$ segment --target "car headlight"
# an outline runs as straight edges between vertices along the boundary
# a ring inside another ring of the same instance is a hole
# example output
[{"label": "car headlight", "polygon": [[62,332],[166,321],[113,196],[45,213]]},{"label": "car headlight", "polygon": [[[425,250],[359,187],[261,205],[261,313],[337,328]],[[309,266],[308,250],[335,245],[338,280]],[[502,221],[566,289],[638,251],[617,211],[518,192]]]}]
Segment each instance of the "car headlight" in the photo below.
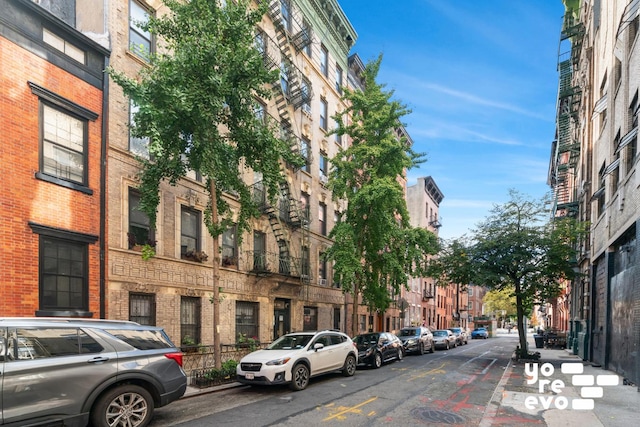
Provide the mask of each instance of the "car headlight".
[{"label": "car headlight", "polygon": [[292,358],[288,357],[284,357],[286,358],[282,358],[273,360],[267,362],[266,365],[270,366],[274,366],[283,365],[287,363]]},{"label": "car headlight", "polygon": [[407,339],[407,344],[414,344],[418,341],[415,339],[409,339],[408,341]]}]

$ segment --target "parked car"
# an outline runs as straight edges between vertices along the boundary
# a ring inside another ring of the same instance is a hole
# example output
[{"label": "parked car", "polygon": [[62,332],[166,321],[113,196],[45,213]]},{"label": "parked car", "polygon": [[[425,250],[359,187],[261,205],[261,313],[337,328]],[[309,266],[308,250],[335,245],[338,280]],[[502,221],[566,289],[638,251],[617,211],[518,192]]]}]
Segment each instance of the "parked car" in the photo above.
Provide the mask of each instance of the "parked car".
[{"label": "parked car", "polygon": [[415,327],[407,327],[400,330],[397,336],[402,341],[405,353],[417,353],[421,355],[427,350],[432,354],[435,350],[433,339],[433,335],[429,329],[421,326]]},{"label": "parked car", "polygon": [[487,329],[482,327],[478,327],[473,330],[471,334],[471,338],[474,339],[487,339],[489,334],[488,333]]},{"label": "parked car", "polygon": [[362,365],[368,365],[377,368],[381,367],[383,363],[393,360],[401,361],[404,355],[404,350],[402,342],[396,335],[386,332],[374,332],[358,335],[352,339],[358,350],[358,363]]},{"label": "parked car", "polygon": [[308,385],[311,377],[339,370],[346,376],[353,376],[356,370],[358,355],[357,350],[349,336],[341,332],[326,330],[327,331],[290,333],[282,336],[272,343],[265,349],[255,351],[242,358],[236,368],[238,382],[245,384],[255,385],[288,384],[292,389],[297,391],[305,389]]},{"label": "parked car", "polygon": [[449,330],[453,332],[456,337],[456,344],[459,345],[468,344],[468,336],[467,332],[465,328],[457,327],[449,328]]},{"label": "parked car", "polygon": [[162,327],[144,326],[134,322],[67,318],[0,318],[0,369],[2,376],[0,395],[1,424],[20,425],[54,425],[103,427],[117,425],[143,427],[149,424],[155,408],[164,406],[180,398],[186,392],[187,378],[182,367],[183,354],[171,341]]},{"label": "parked car", "polygon": [[436,349],[445,349],[447,350],[451,348],[455,348],[457,345],[456,337],[451,330],[445,329],[437,330],[433,331],[434,343]]}]

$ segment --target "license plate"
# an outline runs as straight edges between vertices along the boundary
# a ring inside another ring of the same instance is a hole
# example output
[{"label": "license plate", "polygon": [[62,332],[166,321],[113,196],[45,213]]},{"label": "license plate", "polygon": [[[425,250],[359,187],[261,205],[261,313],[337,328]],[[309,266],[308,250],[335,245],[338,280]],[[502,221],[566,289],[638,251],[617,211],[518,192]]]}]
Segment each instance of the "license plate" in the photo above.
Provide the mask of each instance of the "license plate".
[{"label": "license plate", "polygon": [[246,373],[245,375],[245,379],[249,380],[253,380],[254,378],[254,374],[252,373]]}]

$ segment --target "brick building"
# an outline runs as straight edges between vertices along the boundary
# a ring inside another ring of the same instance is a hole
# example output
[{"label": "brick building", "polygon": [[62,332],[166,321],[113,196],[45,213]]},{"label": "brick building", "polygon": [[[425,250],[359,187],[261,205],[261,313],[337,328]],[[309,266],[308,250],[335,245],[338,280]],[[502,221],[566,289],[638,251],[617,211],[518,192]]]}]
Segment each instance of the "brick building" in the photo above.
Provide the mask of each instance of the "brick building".
[{"label": "brick building", "polygon": [[56,15],[30,1],[22,0],[0,0],[0,127],[2,134],[0,173],[4,181],[0,191],[0,281],[3,287],[0,302],[0,316],[60,316],[100,317],[105,313],[105,278],[102,260],[105,254],[105,214],[104,169],[106,140],[103,130],[104,87],[103,70],[107,63],[109,51],[81,32],[77,28],[100,33],[102,28],[91,28],[94,23],[77,15],[74,7],[66,3],[53,11]]}]

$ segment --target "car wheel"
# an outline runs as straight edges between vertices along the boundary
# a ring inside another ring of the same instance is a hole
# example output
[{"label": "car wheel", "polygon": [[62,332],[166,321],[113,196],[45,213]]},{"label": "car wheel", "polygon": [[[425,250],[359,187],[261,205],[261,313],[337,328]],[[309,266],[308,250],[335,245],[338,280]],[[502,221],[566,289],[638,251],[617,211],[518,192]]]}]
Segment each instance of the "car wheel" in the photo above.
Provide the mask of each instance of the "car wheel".
[{"label": "car wheel", "polygon": [[145,389],[139,386],[129,384],[116,387],[108,391],[99,397],[94,406],[91,412],[91,425],[97,427],[107,427],[124,425],[132,427],[143,427],[148,425],[153,415],[154,407],[154,402],[150,393]]},{"label": "car wheel", "polygon": [[397,351],[397,361],[402,361],[404,354],[404,353],[401,347]]},{"label": "car wheel", "polygon": [[342,370],[342,374],[345,376],[352,376],[355,374],[356,370],[356,360],[354,356],[350,354],[346,357],[344,365]]},{"label": "car wheel", "polygon": [[295,365],[292,372],[292,381],[290,386],[293,390],[298,391],[302,390],[306,388],[309,382],[310,373],[308,367],[300,362],[299,364]]},{"label": "car wheel", "polygon": [[424,354],[424,343],[421,342],[419,346],[419,354],[422,355]]},{"label": "car wheel", "polygon": [[377,352],[374,354],[373,365],[374,368],[380,368],[382,365],[382,357],[380,353],[378,352]]},{"label": "car wheel", "polygon": [[435,343],[434,345],[433,340],[430,345],[430,353],[434,353],[435,351]]},{"label": "car wheel", "polygon": [[450,348],[450,346],[449,342],[447,342],[445,348],[447,350],[451,349]]}]

